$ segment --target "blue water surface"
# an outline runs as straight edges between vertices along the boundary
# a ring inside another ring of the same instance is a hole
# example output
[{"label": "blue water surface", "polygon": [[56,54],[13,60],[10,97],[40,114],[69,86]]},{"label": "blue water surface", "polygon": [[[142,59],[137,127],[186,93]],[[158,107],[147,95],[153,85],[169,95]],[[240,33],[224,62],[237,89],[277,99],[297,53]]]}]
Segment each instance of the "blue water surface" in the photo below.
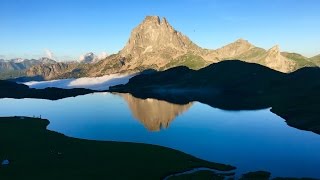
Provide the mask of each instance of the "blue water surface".
[{"label": "blue water surface", "polygon": [[251,171],[263,170],[271,172],[273,176],[290,177],[307,177],[320,178],[320,136],[312,132],[304,131],[288,126],[282,118],[274,114],[268,109],[249,111],[227,111],[215,108],[196,102],[183,105],[172,104],[167,102],[154,99],[140,99],[127,94],[97,93],[64,99],[55,101],[34,99],[0,99],[0,116],[40,116],[51,121],[48,129],[59,132],[71,137],[94,140],[107,140],[127,142],[136,142],[152,144],[173,148],[206,160],[237,166],[237,173],[240,174]]}]

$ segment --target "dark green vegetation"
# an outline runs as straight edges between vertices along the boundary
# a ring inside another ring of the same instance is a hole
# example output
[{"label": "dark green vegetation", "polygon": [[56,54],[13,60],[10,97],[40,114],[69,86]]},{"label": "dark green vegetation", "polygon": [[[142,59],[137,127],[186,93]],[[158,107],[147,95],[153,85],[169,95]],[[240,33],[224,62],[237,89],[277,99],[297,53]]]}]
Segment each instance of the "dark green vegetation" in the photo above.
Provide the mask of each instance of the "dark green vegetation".
[{"label": "dark green vegetation", "polygon": [[0,98],[33,98],[44,99],[55,100],[68,97],[73,97],[75,96],[87,94],[95,92],[96,91],[91,90],[78,88],[74,89],[62,89],[56,88],[36,89],[30,88],[27,86],[22,84],[18,84],[14,82],[0,80]]},{"label": "dark green vegetation", "polygon": [[50,122],[46,120],[30,118],[14,117],[10,118],[0,118],[0,161],[9,160],[10,164],[6,166],[0,166],[0,179],[10,180],[11,179],[55,179],[147,179],[159,179],[175,172],[181,172],[198,167],[206,167],[223,171],[228,171],[236,169],[231,166],[208,162],[196,158],[178,151],[158,146],[134,143],[104,142],[83,140],[67,137],[61,134],[47,130],[46,128]]},{"label": "dark green vegetation", "polygon": [[271,111],[284,118],[289,125],[297,128],[320,133],[320,116],[319,112],[320,102],[320,79],[315,77],[320,77],[320,69],[317,67],[309,67],[303,68],[295,72],[288,74],[281,73],[257,64],[246,63],[239,61],[224,61],[219,63],[213,64],[197,71],[184,67],[177,67],[162,72],[146,73],[133,77],[128,84],[111,87],[109,91],[120,92],[128,92],[139,98],[155,98],[165,100],[173,103],[184,104],[194,101],[198,101],[220,109],[231,110],[252,110],[272,107]]}]

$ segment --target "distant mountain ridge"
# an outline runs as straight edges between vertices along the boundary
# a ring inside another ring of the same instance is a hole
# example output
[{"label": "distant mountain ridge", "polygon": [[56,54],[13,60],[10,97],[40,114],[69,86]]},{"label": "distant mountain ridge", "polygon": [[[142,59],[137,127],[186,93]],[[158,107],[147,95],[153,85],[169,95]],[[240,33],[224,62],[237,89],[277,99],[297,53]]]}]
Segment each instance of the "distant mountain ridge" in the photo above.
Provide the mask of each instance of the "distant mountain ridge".
[{"label": "distant mountain ridge", "polygon": [[45,57],[38,59],[27,59],[17,58],[8,60],[0,59],[0,79],[14,79],[20,77],[22,77],[26,75],[26,70],[34,66],[41,65],[45,65],[54,64],[57,62],[53,60]]},{"label": "distant mountain ridge", "polygon": [[53,64],[57,62],[53,60],[45,57],[42,57],[42,58],[35,60],[37,59],[26,59],[18,58],[7,60],[0,59],[0,72],[3,71],[20,70],[24,70],[36,65],[43,64]]},{"label": "distant mountain ridge", "polygon": [[[203,49],[191,41],[188,37],[177,31],[170,25],[166,18],[161,19],[157,16],[147,16],[140,25],[134,28],[128,41],[124,48],[116,54],[109,56],[102,60],[93,64],[91,63],[84,65],[77,65],[72,68],[60,64],[52,65],[41,65],[30,68],[27,72],[27,76],[42,76],[46,79],[52,79],[68,77],[86,76],[90,77],[122,72],[124,73],[137,72],[146,69],[164,70],[170,68],[178,66],[186,66],[193,69],[200,69],[210,64],[226,60],[235,59],[247,62],[259,64],[281,72],[292,72],[300,68],[305,67],[316,66],[316,64],[310,59],[298,54],[281,52],[279,46],[275,46],[268,50],[254,46],[246,40],[240,39],[219,49],[213,50]],[[48,74],[46,66],[51,66],[50,77]],[[54,67],[59,65],[59,69]]]}]

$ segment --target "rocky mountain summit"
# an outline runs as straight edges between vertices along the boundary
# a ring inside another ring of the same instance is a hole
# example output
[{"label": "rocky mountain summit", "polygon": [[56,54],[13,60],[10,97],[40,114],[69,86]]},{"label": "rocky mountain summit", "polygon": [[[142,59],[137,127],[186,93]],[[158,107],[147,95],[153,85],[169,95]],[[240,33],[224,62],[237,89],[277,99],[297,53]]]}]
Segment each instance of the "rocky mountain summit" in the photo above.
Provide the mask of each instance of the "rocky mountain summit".
[{"label": "rocky mountain summit", "polygon": [[119,54],[123,57],[129,58],[131,60],[131,64],[136,67],[141,66],[155,66],[159,68],[164,66],[170,62],[170,60],[174,59],[178,57],[187,53],[199,53],[202,49],[196,45],[187,37],[181,33],[175,30],[168,22],[164,17],[161,21],[158,16],[147,16],[143,22],[135,28],[132,32],[129,40],[125,47],[121,50]]},{"label": "rocky mountain summit", "polygon": [[218,59],[220,59],[220,60],[233,58],[245,53],[249,52],[253,49],[255,49],[255,47],[246,40],[242,39],[239,39],[234,42],[216,50],[215,51]]},{"label": "rocky mountain summit", "polygon": [[58,62],[59,63],[51,64],[42,64],[32,67],[26,72],[27,76],[34,77],[39,76],[39,75],[48,80],[51,79],[74,77],[76,77],[75,75],[69,76],[69,74],[76,70],[79,66],[81,64],[74,62],[70,63]]},{"label": "rocky mountain summit", "polygon": [[147,69],[163,70],[178,66],[186,66],[193,69],[199,69],[211,64],[226,60],[231,60],[235,59],[247,62],[256,63],[278,71],[288,73],[296,70],[302,67],[311,66],[317,66],[309,59],[304,57],[300,58],[292,53],[285,53],[281,52],[279,46],[275,46],[268,50],[261,48],[255,46],[243,39],[238,40],[221,48],[214,50],[203,49],[192,42],[189,38],[173,28],[169,23],[165,17],[161,19],[157,16],[147,16],[131,33],[131,35],[125,47],[116,54],[109,56],[102,60],[96,63],[64,65],[60,63],[47,65],[42,65],[30,68],[26,73],[30,76],[34,76],[38,75],[42,76],[46,79],[51,79],[68,77],[89,76],[100,76],[115,73],[125,73],[138,72]]}]

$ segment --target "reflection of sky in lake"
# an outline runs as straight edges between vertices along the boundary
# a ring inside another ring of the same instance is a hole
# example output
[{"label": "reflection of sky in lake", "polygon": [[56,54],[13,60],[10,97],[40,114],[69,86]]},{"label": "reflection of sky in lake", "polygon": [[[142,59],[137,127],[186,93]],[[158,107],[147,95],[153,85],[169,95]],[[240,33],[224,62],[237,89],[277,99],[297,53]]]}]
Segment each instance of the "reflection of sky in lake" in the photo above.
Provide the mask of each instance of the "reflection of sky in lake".
[{"label": "reflection of sky in lake", "polygon": [[[0,99],[0,106],[1,110],[0,116],[7,116],[20,115],[26,116],[41,115],[51,121],[49,129],[74,137],[88,139],[139,142],[160,145],[176,149],[206,160],[234,165],[242,172],[261,170],[271,171],[275,176],[320,177],[318,169],[320,165],[320,136],[311,132],[303,131],[287,126],[283,119],[272,113],[268,109],[253,111],[226,111],[218,109],[196,102],[189,105],[180,106],[157,100],[141,100],[128,95],[114,95],[107,93],[99,93],[54,101],[30,99],[15,100],[11,99]],[[169,122],[169,127],[156,131],[151,131],[145,128],[153,125],[158,126],[162,121]],[[150,117],[150,122],[146,122],[148,114],[157,117]],[[164,115],[162,111],[167,109],[168,114]],[[171,114],[177,117],[170,120]],[[153,106],[152,110],[145,106]],[[157,110],[162,113],[156,114]]]}]

